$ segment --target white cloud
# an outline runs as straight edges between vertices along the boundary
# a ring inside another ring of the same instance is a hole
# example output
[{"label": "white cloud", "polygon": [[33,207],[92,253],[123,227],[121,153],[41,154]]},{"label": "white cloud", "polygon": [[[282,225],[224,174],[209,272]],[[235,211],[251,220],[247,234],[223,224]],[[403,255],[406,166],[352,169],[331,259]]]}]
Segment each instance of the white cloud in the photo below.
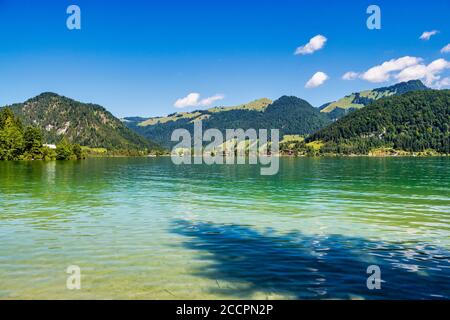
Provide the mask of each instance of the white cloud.
[{"label": "white cloud", "polygon": [[191,93],[186,96],[186,97],[178,99],[175,103],[174,106],[177,108],[182,108],[192,106],[196,106],[198,103],[200,96],[200,94],[196,93]]},{"label": "white cloud", "polygon": [[406,56],[397,59],[393,59],[385,62],[380,65],[375,66],[363,73],[360,77],[365,80],[371,82],[375,83],[384,82],[390,80],[392,73],[396,71],[400,71],[408,67],[416,65],[422,61],[422,59],[415,57]]},{"label": "white cloud", "polygon": [[225,98],[224,95],[218,94],[204,99],[200,99],[200,94],[195,92],[189,94],[185,97],[177,100],[174,105],[176,108],[197,107],[206,107],[211,105],[212,104],[216,101],[221,100]]},{"label": "white cloud", "polygon": [[442,48],[440,52],[443,53],[450,53],[450,44],[447,44],[446,46]]},{"label": "white cloud", "polygon": [[217,94],[217,95],[212,96],[201,100],[199,104],[199,106],[209,106],[213,104],[214,102],[222,100],[226,97],[225,96],[221,94]]},{"label": "white cloud", "polygon": [[426,66],[422,64],[418,64],[418,65],[411,66],[403,70],[398,74],[394,77],[401,82],[406,81],[418,79],[422,79],[427,72],[427,68]]},{"label": "white cloud", "polygon": [[438,89],[446,88],[450,88],[450,77],[446,77],[436,82],[435,87]]},{"label": "white cloud", "polygon": [[433,30],[431,31],[427,31],[423,32],[421,36],[418,38],[425,41],[428,41],[430,38],[440,32],[437,30]]},{"label": "white cloud", "polygon": [[422,80],[427,86],[435,88],[440,88],[449,86],[450,77],[441,78],[443,73],[450,69],[450,62],[442,58],[433,61],[427,65],[424,63],[422,58],[418,57],[405,56],[397,59],[392,59],[369,69],[365,72],[359,74],[355,72],[348,72],[343,75],[341,79],[348,80],[352,80],[358,77],[367,81],[376,83],[381,82],[385,82],[395,78],[399,82],[403,82],[413,80]]},{"label": "white cloud", "polygon": [[419,64],[408,67],[404,69],[394,77],[400,81],[406,81],[419,79],[424,81],[426,85],[433,87],[440,87],[445,86],[448,78],[441,79],[440,74],[446,70],[446,69],[450,69],[450,62],[446,61],[447,60],[441,58],[434,61],[427,65],[423,64]]},{"label": "white cloud", "polygon": [[305,88],[313,88],[317,87],[321,85],[327,80],[329,79],[328,75],[323,72],[318,72],[314,74],[310,80],[306,83]]},{"label": "white cloud", "polygon": [[322,49],[327,41],[327,38],[321,35],[317,35],[311,39],[310,40],[306,45],[298,47],[295,52],[294,54],[297,55],[302,55],[311,54],[318,50]]},{"label": "white cloud", "polygon": [[347,72],[342,76],[343,81],[344,80],[354,80],[358,78],[359,74],[359,73],[351,71]]}]

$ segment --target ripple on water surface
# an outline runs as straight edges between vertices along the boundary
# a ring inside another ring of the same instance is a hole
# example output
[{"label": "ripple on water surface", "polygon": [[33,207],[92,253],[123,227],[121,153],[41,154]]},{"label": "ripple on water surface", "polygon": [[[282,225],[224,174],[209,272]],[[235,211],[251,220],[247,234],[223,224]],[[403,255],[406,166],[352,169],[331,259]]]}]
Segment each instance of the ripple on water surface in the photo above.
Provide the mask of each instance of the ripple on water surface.
[{"label": "ripple on water surface", "polygon": [[[450,162],[448,158],[400,159],[281,159],[279,175],[269,177],[259,175],[259,168],[254,166],[174,166],[169,159],[94,159],[81,162],[33,163],[0,162],[0,298],[143,298],[147,299],[286,298],[449,298],[450,286]],[[65,289],[67,265],[80,265],[83,275],[82,290],[75,292]],[[367,266],[380,265],[382,272],[382,290],[369,291],[366,286]]]}]

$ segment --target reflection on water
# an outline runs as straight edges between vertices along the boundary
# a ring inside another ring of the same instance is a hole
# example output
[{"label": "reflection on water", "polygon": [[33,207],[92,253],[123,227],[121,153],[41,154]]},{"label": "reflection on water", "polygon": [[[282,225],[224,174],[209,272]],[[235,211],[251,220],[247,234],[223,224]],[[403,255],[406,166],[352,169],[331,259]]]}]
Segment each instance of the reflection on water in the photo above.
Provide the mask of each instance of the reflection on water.
[{"label": "reflection on water", "polygon": [[[168,158],[121,158],[66,162],[0,162],[0,298],[66,298],[70,299],[93,298],[197,299],[236,298],[449,298],[450,202],[450,158],[352,159],[281,159],[279,175],[260,176],[258,166],[174,166]],[[79,264],[83,275],[81,292],[65,290],[66,266]],[[370,263],[382,267],[382,291],[369,291],[366,287],[366,268]]]},{"label": "reflection on water", "polygon": [[[199,252],[204,259],[213,262],[206,268],[199,268],[195,273],[200,277],[206,277],[235,284],[224,289],[219,286],[210,290],[240,297],[250,296],[257,291],[300,299],[311,298],[338,298],[342,299],[365,298],[391,299],[406,298],[416,299],[433,298],[449,298],[450,289],[449,274],[450,276],[449,252],[433,246],[412,245],[369,241],[365,239],[340,235],[306,236],[298,232],[292,232],[280,235],[270,228],[261,233],[247,226],[217,224],[208,222],[193,222],[182,220],[175,222],[174,232],[186,235],[185,247]],[[367,277],[366,270],[369,265],[378,265],[382,271],[382,290],[368,290],[366,284]]]}]

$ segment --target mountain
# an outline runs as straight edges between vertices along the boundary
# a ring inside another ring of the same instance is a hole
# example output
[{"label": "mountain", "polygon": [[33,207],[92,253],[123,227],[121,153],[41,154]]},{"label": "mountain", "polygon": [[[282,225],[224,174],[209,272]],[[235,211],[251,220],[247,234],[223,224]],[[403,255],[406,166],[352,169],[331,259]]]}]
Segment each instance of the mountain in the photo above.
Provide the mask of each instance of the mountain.
[{"label": "mountain", "polygon": [[170,121],[175,121],[184,119],[188,119],[195,120],[199,117],[206,113],[208,114],[227,111],[236,110],[252,110],[261,111],[265,109],[265,108],[273,102],[269,99],[263,98],[248,103],[230,107],[214,107],[206,110],[202,110],[191,112],[181,112],[173,113],[167,116],[163,117],[153,117],[149,118],[137,117],[126,117],[121,119],[129,126],[133,127],[137,126],[144,127],[149,125],[162,124],[166,123]]},{"label": "mountain", "polygon": [[193,133],[193,121],[202,120],[204,130],[211,128],[216,128],[223,132],[227,129],[234,129],[241,128],[245,130],[250,128],[259,129],[280,129],[280,135],[293,134],[310,134],[323,127],[331,121],[316,108],[312,107],[308,102],[299,98],[291,96],[284,96],[273,102],[268,99],[262,99],[238,106],[230,107],[218,107],[205,110],[199,110],[191,112],[179,112],[164,117],[150,118],[141,122],[132,122],[133,118],[124,118],[123,120],[126,125],[142,135],[167,147],[169,147],[174,144],[170,140],[173,130],[180,128],[186,129]]},{"label": "mountain", "polygon": [[404,94],[411,91],[424,90],[430,90],[419,80],[411,80],[411,81],[399,83],[392,86],[379,88],[376,89],[353,93],[339,100],[322,105],[319,109],[321,112],[327,114],[330,119],[335,120],[340,118],[350,112],[360,109],[377,100],[386,97]]},{"label": "mountain", "polygon": [[13,112],[22,122],[26,126],[35,126],[41,129],[43,133],[43,141],[46,143],[58,143],[64,137],[70,142],[94,148],[105,148],[111,150],[140,150],[150,148],[158,148],[156,144],[140,136],[125,126],[120,120],[116,118],[104,108],[95,104],[83,103],[52,93],[43,93],[23,103],[8,106]]},{"label": "mountain", "polygon": [[353,153],[360,154],[367,154],[372,150],[378,148],[391,148],[411,152],[419,152],[431,149],[440,153],[450,154],[450,90],[427,90],[425,91],[416,91],[381,99],[362,109],[356,111],[340,119],[309,137],[306,142],[317,142],[321,144],[323,152],[342,153],[349,154]]}]

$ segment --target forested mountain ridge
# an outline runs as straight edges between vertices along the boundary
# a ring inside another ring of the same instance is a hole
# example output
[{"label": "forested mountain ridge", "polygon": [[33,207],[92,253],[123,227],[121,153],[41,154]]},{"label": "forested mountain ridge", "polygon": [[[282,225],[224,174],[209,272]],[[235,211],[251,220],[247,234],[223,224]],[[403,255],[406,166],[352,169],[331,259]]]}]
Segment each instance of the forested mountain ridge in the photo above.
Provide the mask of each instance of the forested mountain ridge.
[{"label": "forested mountain ridge", "polygon": [[339,100],[322,105],[319,109],[331,119],[336,120],[351,112],[362,108],[379,99],[391,96],[400,95],[408,92],[422,90],[430,90],[419,80],[410,80],[412,81],[398,83],[394,85],[360,92],[356,92],[346,96]]},{"label": "forested mountain ridge", "polygon": [[64,137],[68,142],[94,148],[105,148],[109,150],[141,150],[151,148],[159,148],[156,144],[140,136],[125,126],[120,120],[116,118],[104,108],[96,104],[82,103],[66,97],[53,93],[47,92],[30,99],[25,102],[7,106],[20,120],[26,126],[33,126],[41,129],[44,142],[56,144]]},{"label": "forested mountain ridge", "polygon": [[366,154],[374,148],[390,148],[412,152],[419,152],[427,150],[434,150],[443,154],[450,154],[450,90],[427,90],[410,92],[400,95],[381,99],[336,121],[307,138],[306,142],[320,142],[323,146],[320,151],[325,152],[351,154]]},{"label": "forested mountain ridge", "polygon": [[310,134],[327,125],[330,121],[325,115],[305,101],[299,98],[291,96],[283,96],[272,103],[267,99],[262,99],[246,104],[234,107],[222,108],[213,108],[206,110],[199,110],[189,113],[176,113],[164,118],[151,118],[139,124],[130,120],[134,118],[125,118],[124,123],[131,128],[142,135],[164,146],[169,147],[174,144],[170,141],[173,130],[181,128],[189,130],[192,134],[194,121],[198,120],[202,120],[204,129],[215,128],[225,132],[226,129],[234,129],[241,128],[245,130],[250,128],[259,129],[280,129],[280,135],[298,134],[303,135]]},{"label": "forested mountain ridge", "polygon": [[167,115],[168,116],[158,117],[145,118],[139,117],[129,117],[123,118],[124,121],[129,122],[134,122],[134,125],[145,126],[158,124],[162,124],[166,123],[170,121],[175,121],[185,119],[190,119],[191,121],[208,118],[210,114],[214,113],[223,112],[234,110],[246,110],[263,111],[273,102],[269,99],[265,98],[261,98],[248,103],[243,104],[235,106],[227,107],[215,107],[204,110],[198,110],[191,112],[178,112]]}]

